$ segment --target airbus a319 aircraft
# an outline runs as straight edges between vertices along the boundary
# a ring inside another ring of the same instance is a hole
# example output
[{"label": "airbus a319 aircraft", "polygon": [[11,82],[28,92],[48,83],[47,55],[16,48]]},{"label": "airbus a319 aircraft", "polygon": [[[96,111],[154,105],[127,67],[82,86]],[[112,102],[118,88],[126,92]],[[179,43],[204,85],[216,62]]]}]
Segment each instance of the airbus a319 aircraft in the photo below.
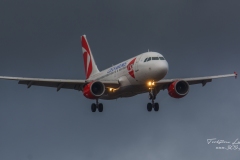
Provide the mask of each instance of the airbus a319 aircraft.
[{"label": "airbus a319 aircraft", "polygon": [[204,86],[207,82],[211,82],[212,79],[230,77],[237,77],[237,73],[213,76],[189,78],[163,79],[168,72],[168,63],[162,54],[155,52],[146,52],[124,61],[100,72],[96,64],[85,34],[81,38],[83,56],[86,80],[60,79],[31,78],[19,77],[14,77],[0,76],[0,79],[17,80],[19,84],[25,84],[29,88],[34,85],[39,86],[52,87],[57,89],[58,92],[61,88],[82,91],[85,98],[96,100],[96,103],[92,103],[91,107],[91,111],[94,112],[97,110],[102,113],[104,105],[97,100],[102,99],[110,100],[119,98],[135,96],[135,95],[143,93],[149,93],[149,98],[152,102],[147,104],[147,109],[149,112],[153,109],[158,112],[159,108],[159,104],[154,102],[159,91],[167,89],[170,96],[174,98],[181,98],[187,95],[189,91],[189,85],[197,84],[201,84]]}]

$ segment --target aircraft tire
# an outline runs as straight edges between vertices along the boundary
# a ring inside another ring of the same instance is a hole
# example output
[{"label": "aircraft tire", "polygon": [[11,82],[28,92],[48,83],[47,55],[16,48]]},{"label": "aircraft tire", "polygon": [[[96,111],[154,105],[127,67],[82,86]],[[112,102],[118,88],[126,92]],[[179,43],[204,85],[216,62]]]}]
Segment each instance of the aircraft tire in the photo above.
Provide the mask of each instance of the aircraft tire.
[{"label": "aircraft tire", "polygon": [[101,103],[99,103],[98,107],[98,111],[101,112],[103,112],[103,104]]},{"label": "aircraft tire", "polygon": [[159,105],[160,104],[156,103],[154,105],[154,110],[157,111],[159,110]]},{"label": "aircraft tire", "polygon": [[149,112],[152,111],[152,104],[150,103],[147,104],[147,109]]},{"label": "aircraft tire", "polygon": [[91,107],[91,111],[94,112],[96,111],[97,107],[95,103],[92,103]]}]

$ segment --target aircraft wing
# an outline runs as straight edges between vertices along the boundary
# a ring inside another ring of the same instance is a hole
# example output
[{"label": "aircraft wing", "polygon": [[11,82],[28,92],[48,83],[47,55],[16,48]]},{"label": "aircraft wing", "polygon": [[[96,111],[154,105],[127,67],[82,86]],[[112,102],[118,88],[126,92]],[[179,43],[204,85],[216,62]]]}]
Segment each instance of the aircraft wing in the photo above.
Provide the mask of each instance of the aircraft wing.
[{"label": "aircraft wing", "polygon": [[[82,86],[88,82],[85,80],[81,80],[63,79],[54,79],[36,78],[30,78],[20,77],[16,77],[0,76],[0,79],[10,80],[14,80],[18,81],[18,84],[25,84],[29,88],[32,86],[39,86],[52,87],[57,89],[58,92],[61,88],[70,89],[74,89],[80,91],[82,90]],[[115,88],[119,87],[119,82],[117,81],[101,81],[105,86],[106,87],[110,87]]]},{"label": "aircraft wing", "polygon": [[231,77],[235,77],[235,78],[237,77],[237,73],[235,72],[232,74],[227,74],[223,75],[211,76],[201,77],[187,78],[183,78],[167,79],[163,79],[157,82],[156,81],[156,85],[160,86],[163,90],[168,88],[169,84],[170,84],[175,81],[178,80],[182,80],[187,81],[189,85],[198,84],[202,84],[202,86],[205,86],[207,82],[212,82],[213,79],[222,78]]}]

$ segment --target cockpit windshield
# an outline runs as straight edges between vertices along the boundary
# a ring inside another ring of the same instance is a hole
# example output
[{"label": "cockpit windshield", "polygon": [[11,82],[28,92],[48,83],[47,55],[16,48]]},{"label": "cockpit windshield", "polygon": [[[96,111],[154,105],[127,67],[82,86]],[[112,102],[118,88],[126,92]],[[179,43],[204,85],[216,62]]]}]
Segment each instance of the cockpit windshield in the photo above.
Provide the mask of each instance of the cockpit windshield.
[{"label": "cockpit windshield", "polygon": [[152,60],[165,60],[164,57],[148,57],[143,61],[146,62]]}]

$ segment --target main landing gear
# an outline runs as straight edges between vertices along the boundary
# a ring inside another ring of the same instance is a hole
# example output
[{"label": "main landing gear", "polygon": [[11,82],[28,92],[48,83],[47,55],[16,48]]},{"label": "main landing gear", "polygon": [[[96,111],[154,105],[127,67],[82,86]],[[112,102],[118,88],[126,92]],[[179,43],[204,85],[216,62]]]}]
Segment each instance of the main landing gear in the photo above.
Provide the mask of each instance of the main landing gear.
[{"label": "main landing gear", "polygon": [[91,108],[92,112],[94,112],[98,109],[99,112],[103,112],[103,104],[102,103],[98,103],[98,99],[96,99],[96,104],[94,103],[92,103]]},{"label": "main landing gear", "polygon": [[159,109],[159,104],[158,103],[154,103],[155,98],[156,100],[156,95],[153,91],[153,88],[150,88],[149,97],[149,98],[152,102],[153,103],[148,103],[147,105],[147,109],[149,112],[153,110],[151,109],[154,109],[154,111],[158,111]]}]

